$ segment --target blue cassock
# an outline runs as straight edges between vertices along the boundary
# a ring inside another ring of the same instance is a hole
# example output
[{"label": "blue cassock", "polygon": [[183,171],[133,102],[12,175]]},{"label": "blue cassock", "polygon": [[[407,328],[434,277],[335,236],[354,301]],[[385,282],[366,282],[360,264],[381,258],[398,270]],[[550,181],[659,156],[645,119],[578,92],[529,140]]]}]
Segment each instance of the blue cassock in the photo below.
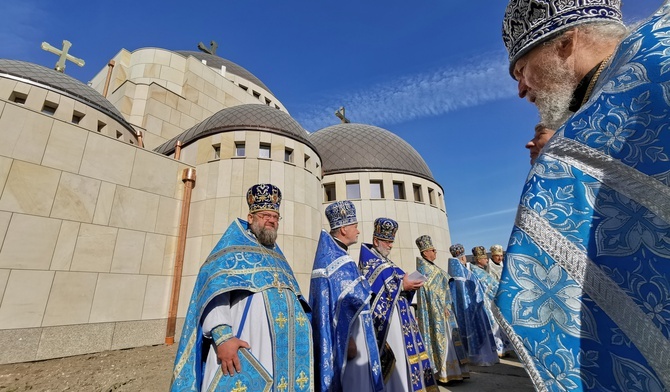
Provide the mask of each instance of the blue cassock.
[{"label": "blue cassock", "polygon": [[[371,296],[370,287],[366,279],[362,277],[354,261],[333,239],[327,232],[322,230],[317,248],[313,269],[310,288],[310,306],[312,310],[312,325],[314,344],[316,391],[342,392],[342,378],[347,359],[347,349],[352,325],[361,315],[367,345],[371,385],[360,385],[360,391],[383,391],[384,384],[379,356],[369,304]],[[366,348],[358,347],[359,351]]]},{"label": "blue cassock", "polygon": [[216,296],[234,291],[246,291],[252,293],[263,293],[273,341],[274,365],[272,378],[247,349],[240,349],[238,353],[243,371],[232,377],[222,376],[220,370],[208,390],[225,392],[236,391],[255,392],[281,390],[282,392],[313,391],[314,380],[313,373],[311,328],[307,312],[309,308],[301,294],[291,268],[276,244],[272,250],[259,244],[253,235],[248,232],[248,222],[238,219],[231,224],[200,269],[189,305],[175,361],[171,391],[201,391],[206,352],[212,343],[210,339],[204,339],[202,331],[202,319],[208,306]]},{"label": "blue cassock", "polygon": [[462,340],[471,364],[477,366],[490,366],[500,361],[496,352],[496,346],[490,322],[486,312],[485,293],[477,277],[455,258],[450,258],[448,262],[448,272],[452,279],[449,283],[454,309]]},{"label": "blue cassock", "polygon": [[599,78],[589,101],[561,127],[545,148],[530,172],[524,188],[507,253],[505,267],[496,300],[502,316],[501,320],[539,391],[670,391],[670,8],[667,3],[623,40]]}]

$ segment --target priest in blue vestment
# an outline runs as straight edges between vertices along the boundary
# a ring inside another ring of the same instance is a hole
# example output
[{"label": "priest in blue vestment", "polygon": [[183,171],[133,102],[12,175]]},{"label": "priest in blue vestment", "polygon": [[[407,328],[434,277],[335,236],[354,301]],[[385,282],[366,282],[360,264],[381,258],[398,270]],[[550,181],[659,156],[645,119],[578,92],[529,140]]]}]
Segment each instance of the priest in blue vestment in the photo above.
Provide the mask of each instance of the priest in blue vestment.
[{"label": "priest in blue vestment", "polygon": [[[387,358],[395,358],[395,365],[386,379],[385,392],[430,391],[438,391],[433,375],[434,371],[410,304],[415,290],[422,286],[423,281],[410,279],[403,270],[393,263],[388,257],[393,246],[398,225],[397,221],[387,218],[377,218],[374,223],[373,244],[364,243],[361,247],[359,261],[359,268],[371,287],[373,294],[372,304],[373,318],[380,355],[384,366],[393,365]],[[389,369],[384,369],[385,377]]]},{"label": "priest in blue vestment", "polygon": [[542,122],[557,130],[533,164],[523,190],[496,300],[501,313],[501,324],[506,328],[538,391],[670,391],[670,60],[670,5],[667,1],[657,12],[630,31],[623,25],[619,0],[511,0],[508,5],[503,21],[503,38],[509,54],[511,75],[518,81],[520,98],[526,97],[538,107]]},{"label": "priest in blue vestment", "polygon": [[314,391],[314,384],[311,327],[308,315],[309,307],[302,295],[290,266],[276,243],[281,195],[279,188],[270,184],[256,184],[246,192],[249,211],[246,221],[239,219],[231,224],[200,269],[189,305],[175,361],[171,391],[245,391],[249,392],[266,391]]},{"label": "priest in blue vestment", "polygon": [[453,308],[453,302],[449,287],[450,276],[434,263],[437,256],[437,251],[433,245],[432,238],[427,235],[423,235],[414,240],[422,256],[417,259],[417,271],[427,278],[423,286],[418,289],[417,310],[417,318],[423,340],[435,368],[435,377],[438,382],[446,383],[455,380],[462,380],[470,377],[468,364],[469,360],[464,348]]},{"label": "priest in blue vestment", "polygon": [[471,365],[480,366],[491,366],[499,362],[490,321],[486,311],[485,294],[481,284],[473,273],[466,268],[466,259],[464,246],[460,244],[455,244],[450,247],[450,252],[453,257],[448,260],[448,273],[451,278],[449,285],[454,305],[454,310],[461,337]]},{"label": "priest in blue vestment", "polygon": [[385,388],[370,307],[371,290],[367,281],[361,274],[356,264],[348,252],[348,247],[356,243],[359,233],[355,205],[350,201],[346,200],[333,203],[326,207],[325,213],[330,225],[330,232],[322,230],[317,248],[310,285],[310,306],[312,310],[312,323],[314,346],[316,390],[323,392],[359,391],[364,392],[378,392]]}]

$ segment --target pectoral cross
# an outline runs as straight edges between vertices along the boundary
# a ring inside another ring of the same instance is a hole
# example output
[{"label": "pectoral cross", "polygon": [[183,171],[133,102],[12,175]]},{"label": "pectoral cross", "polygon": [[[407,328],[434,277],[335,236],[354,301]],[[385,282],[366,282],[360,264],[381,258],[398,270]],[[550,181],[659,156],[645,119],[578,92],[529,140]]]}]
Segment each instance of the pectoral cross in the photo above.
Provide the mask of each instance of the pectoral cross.
[{"label": "pectoral cross", "polygon": [[41,48],[46,51],[59,55],[59,59],[54,69],[59,72],[64,73],[66,66],[66,60],[70,61],[81,67],[83,67],[85,64],[84,60],[80,59],[68,54],[68,51],[72,45],[69,41],[63,39],[63,49],[61,50],[52,46],[46,42],[41,43]]},{"label": "pectoral cross", "polygon": [[214,40],[210,41],[210,47],[208,48],[201,42],[198,43],[198,49],[204,52],[212,55],[216,55],[216,51],[218,47],[218,44]]},{"label": "pectoral cross", "polygon": [[345,113],[345,109],[344,107],[340,107],[335,113],[336,116],[340,119],[342,123],[350,123],[350,120],[346,118]]}]

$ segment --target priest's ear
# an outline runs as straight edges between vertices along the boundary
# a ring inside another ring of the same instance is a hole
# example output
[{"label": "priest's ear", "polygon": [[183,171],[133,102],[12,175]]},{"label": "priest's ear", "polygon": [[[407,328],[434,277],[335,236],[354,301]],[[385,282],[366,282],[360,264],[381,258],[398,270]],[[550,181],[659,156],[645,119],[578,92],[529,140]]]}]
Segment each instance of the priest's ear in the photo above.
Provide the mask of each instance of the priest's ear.
[{"label": "priest's ear", "polygon": [[561,35],[554,40],[557,50],[557,52],[561,59],[565,60],[566,59],[573,55],[575,48],[575,40],[579,35],[580,30],[576,29],[571,29]]}]

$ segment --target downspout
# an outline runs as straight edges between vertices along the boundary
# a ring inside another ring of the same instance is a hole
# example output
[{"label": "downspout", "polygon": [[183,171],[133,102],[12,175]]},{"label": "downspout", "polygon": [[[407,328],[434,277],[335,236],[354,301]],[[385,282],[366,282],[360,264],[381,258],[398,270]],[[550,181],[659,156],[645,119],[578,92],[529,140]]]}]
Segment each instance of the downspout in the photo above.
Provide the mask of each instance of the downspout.
[{"label": "downspout", "polygon": [[196,170],[193,168],[188,168],[183,170],[182,179],[184,186],[177,247],[173,275],[173,282],[167,323],[165,343],[171,346],[174,342],[174,338],[178,306],[183,266],[187,231],[190,207],[191,194],[196,182]]},{"label": "downspout", "polygon": [[107,97],[108,90],[111,79],[112,73],[112,71],[115,65],[115,61],[114,60],[110,60],[108,64],[108,71],[103,91],[103,97]]}]

